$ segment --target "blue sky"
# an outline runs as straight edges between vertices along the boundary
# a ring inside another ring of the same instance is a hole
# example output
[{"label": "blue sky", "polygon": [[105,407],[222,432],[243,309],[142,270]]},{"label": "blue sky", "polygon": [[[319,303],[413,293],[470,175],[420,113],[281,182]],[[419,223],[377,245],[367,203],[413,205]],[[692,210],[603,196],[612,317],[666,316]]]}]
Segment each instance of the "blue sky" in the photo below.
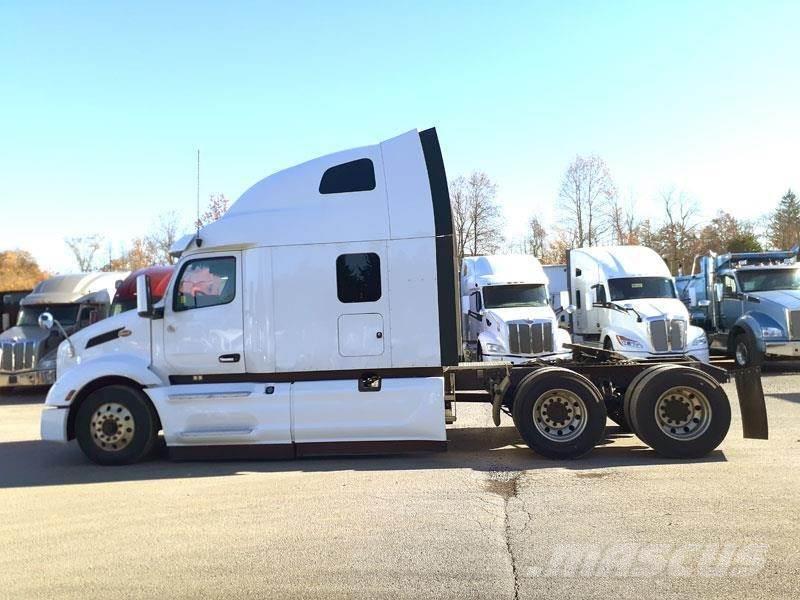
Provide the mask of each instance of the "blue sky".
[{"label": "blue sky", "polygon": [[707,216],[724,207],[740,217],[755,217],[770,209],[789,185],[800,188],[800,35],[800,3],[670,2],[496,2],[341,2],[0,2],[0,247],[29,249],[48,269],[67,271],[73,268],[63,237],[100,232],[115,246],[145,232],[161,212],[177,210],[190,222],[194,209],[196,148],[202,152],[201,196],[221,192],[232,198],[269,173],[321,154],[378,141],[412,128],[438,127],[449,177],[482,168],[497,182],[512,239],[532,213],[554,222],[553,205],[563,172],[576,153],[597,153],[608,162],[623,198],[634,197],[642,216],[656,213],[652,198],[661,190],[675,185],[698,200]]}]

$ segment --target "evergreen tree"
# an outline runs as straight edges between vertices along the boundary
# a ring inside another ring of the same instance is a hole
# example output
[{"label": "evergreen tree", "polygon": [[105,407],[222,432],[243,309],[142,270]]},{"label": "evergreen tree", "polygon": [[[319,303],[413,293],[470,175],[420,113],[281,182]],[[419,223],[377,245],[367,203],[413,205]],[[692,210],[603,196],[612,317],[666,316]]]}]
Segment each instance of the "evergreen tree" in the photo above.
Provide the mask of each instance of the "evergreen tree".
[{"label": "evergreen tree", "polygon": [[778,206],[770,217],[769,222],[768,238],[771,246],[775,249],[789,249],[800,242],[800,202],[790,188],[782,198]]}]

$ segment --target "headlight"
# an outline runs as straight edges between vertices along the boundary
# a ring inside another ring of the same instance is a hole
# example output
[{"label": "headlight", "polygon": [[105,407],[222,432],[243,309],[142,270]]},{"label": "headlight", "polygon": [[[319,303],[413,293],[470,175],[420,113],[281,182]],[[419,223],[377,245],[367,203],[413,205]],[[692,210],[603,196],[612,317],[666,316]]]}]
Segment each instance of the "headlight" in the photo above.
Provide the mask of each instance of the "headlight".
[{"label": "headlight", "polygon": [[620,335],[616,335],[617,340],[620,345],[624,348],[638,348],[640,349],[644,347],[639,341]]},{"label": "headlight", "polygon": [[503,346],[498,344],[488,343],[486,345],[486,352],[491,353],[502,353],[504,350]]},{"label": "headlight", "polygon": [[703,347],[707,347],[707,336],[703,333],[694,338],[690,344],[690,346],[694,348]]},{"label": "headlight", "polygon": [[783,332],[780,328],[772,327],[762,327],[762,333],[763,337],[775,338],[776,337],[781,337],[785,334]]}]

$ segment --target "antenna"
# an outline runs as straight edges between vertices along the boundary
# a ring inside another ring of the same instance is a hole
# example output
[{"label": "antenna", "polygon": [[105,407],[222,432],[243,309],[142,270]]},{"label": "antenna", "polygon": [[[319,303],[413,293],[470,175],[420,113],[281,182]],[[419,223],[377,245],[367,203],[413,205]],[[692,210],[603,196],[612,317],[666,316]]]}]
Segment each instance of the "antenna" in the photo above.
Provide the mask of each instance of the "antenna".
[{"label": "antenna", "polygon": [[200,151],[198,147],[197,152],[197,162],[196,185],[196,233],[199,237],[200,221]]}]

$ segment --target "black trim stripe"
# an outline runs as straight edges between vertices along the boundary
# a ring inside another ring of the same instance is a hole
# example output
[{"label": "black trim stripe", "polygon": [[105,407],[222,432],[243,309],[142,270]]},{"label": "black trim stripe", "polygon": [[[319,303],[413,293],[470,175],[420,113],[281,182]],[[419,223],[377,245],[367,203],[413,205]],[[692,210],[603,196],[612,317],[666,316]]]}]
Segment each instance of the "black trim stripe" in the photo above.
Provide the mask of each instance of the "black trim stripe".
[{"label": "black trim stripe", "polygon": [[280,444],[209,445],[197,446],[168,446],[169,457],[174,460],[182,461],[203,460],[252,460],[291,459],[299,457],[325,456],[336,455],[344,456],[365,455],[379,455],[418,452],[439,452],[447,450],[447,441],[421,440],[398,440],[394,441],[360,441]]},{"label": "black trim stripe", "polygon": [[447,178],[438,137],[434,127],[419,133],[427,170],[433,206],[436,241],[436,260],[441,362],[443,366],[457,365],[459,361],[460,337],[459,301],[455,283],[458,270],[455,259],[452,217]]},{"label": "black trim stripe", "polygon": [[98,335],[89,339],[85,346],[85,350],[90,348],[119,338],[119,334],[125,328],[121,327]]},{"label": "black trim stripe", "polygon": [[303,381],[347,380],[357,380],[364,376],[377,376],[388,379],[393,378],[434,377],[443,376],[443,369],[439,367],[419,367],[415,368],[404,368],[341,370],[294,372],[261,373],[202,374],[194,375],[169,375],[169,380],[172,385],[203,383],[289,383]]}]

